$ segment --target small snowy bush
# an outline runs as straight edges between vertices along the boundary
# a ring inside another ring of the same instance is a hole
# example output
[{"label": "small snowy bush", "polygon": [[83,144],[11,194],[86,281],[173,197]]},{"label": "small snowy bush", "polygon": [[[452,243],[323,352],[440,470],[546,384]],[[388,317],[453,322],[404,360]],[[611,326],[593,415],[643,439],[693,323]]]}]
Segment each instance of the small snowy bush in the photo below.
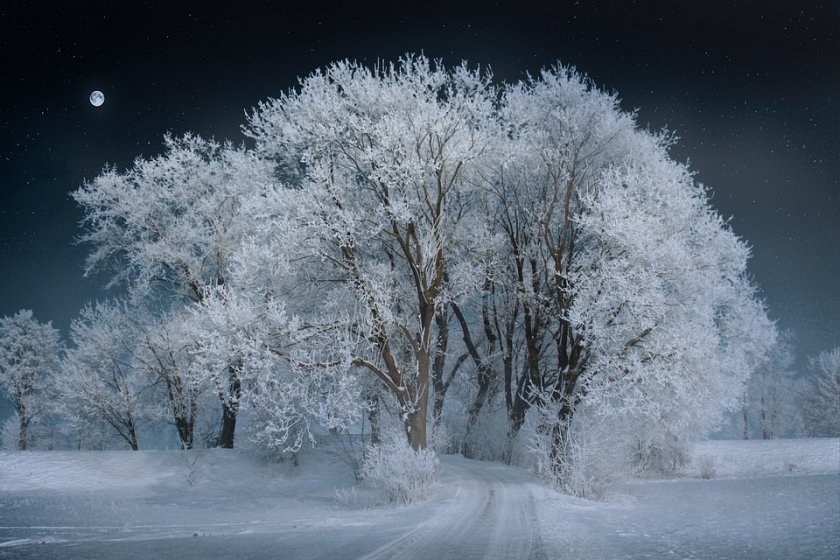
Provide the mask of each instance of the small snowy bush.
[{"label": "small snowy bush", "polygon": [[632,469],[628,458],[630,454],[626,436],[615,424],[583,411],[578,411],[574,420],[563,429],[558,420],[556,403],[543,403],[538,407],[539,421],[529,427],[529,446],[534,462],[534,468],[538,476],[562,492],[582,498],[596,500],[605,500],[615,483],[629,475]]},{"label": "small snowy bush", "polygon": [[711,455],[699,455],[695,461],[698,468],[700,477],[703,479],[709,480],[714,478],[716,474],[716,461]]},{"label": "small snowy bush", "polygon": [[[686,439],[679,437],[665,429],[659,427],[652,429],[640,429],[639,433],[635,436],[634,455],[635,464],[641,474],[656,476],[667,476],[674,475],[679,469],[690,461]],[[646,427],[643,422],[642,428]]]},{"label": "small snowy bush", "polygon": [[605,499],[613,485],[627,473],[627,467],[618,451],[612,446],[596,440],[587,433],[570,433],[559,454],[544,453],[539,456],[537,464],[538,472],[541,476],[554,482],[562,491],[580,498],[599,500]]},{"label": "small snowy bush", "polygon": [[435,481],[439,462],[433,450],[429,448],[418,451],[413,450],[408,444],[404,435],[398,430],[388,430],[383,436],[382,442],[377,445],[367,445],[365,451],[365,459],[361,474],[365,481],[375,487],[382,489],[390,502],[408,504],[426,497]]},{"label": "small snowy bush", "polygon": [[365,446],[363,435],[349,433],[345,431],[341,433],[332,433],[318,438],[318,447],[327,447],[328,451],[352,469],[355,480],[359,483],[362,479],[362,470],[364,458]]},{"label": "small snowy bush", "polygon": [[337,502],[345,506],[355,506],[359,504],[361,495],[357,486],[346,488],[337,488],[335,491],[335,498]]},{"label": "small snowy bush", "polygon": [[453,438],[450,436],[446,425],[442,423],[440,424],[430,426],[428,437],[428,446],[436,452],[445,454],[452,451],[453,445]]}]

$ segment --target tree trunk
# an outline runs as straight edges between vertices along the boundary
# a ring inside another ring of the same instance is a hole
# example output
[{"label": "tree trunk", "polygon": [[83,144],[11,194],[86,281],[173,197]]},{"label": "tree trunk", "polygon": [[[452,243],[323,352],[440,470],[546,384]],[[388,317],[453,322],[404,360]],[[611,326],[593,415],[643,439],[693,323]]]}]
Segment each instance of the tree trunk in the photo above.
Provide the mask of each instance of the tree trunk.
[{"label": "tree trunk", "polygon": [[[173,415],[176,428],[178,432],[182,445],[183,449],[192,449],[194,440],[194,427],[197,410],[197,405],[194,395],[190,395],[184,388],[183,381],[176,375],[170,375],[168,371],[164,370],[165,374],[159,374],[166,384],[168,398]],[[184,403],[183,407],[178,403]]]},{"label": "tree trunk", "polygon": [[509,419],[504,453],[503,458],[503,463],[510,465],[512,462],[515,445],[518,434],[523,424],[524,417],[521,419]]},{"label": "tree trunk", "polygon": [[765,411],[762,409],[760,412],[760,419],[762,430],[762,438],[766,440],[768,439],[772,439],[772,432],[770,428],[769,424],[767,420]]},{"label": "tree trunk", "polygon": [[447,307],[444,307],[435,314],[435,321],[437,329],[436,351],[432,369],[432,379],[434,388],[433,411],[433,422],[436,428],[440,424],[444,402],[446,392],[449,386],[445,379],[445,370],[446,354],[448,346],[448,316]]},{"label": "tree trunk", "polygon": [[746,404],[743,404],[742,409],[742,420],[743,424],[742,429],[742,440],[749,440],[749,431],[748,410]]},{"label": "tree trunk", "polygon": [[368,416],[371,428],[371,444],[375,445],[381,444],[380,408],[380,397],[378,388],[374,388],[371,392],[369,397],[370,405]]},{"label": "tree trunk", "polygon": [[19,426],[19,441],[18,446],[20,451],[27,450],[28,446],[28,435],[27,430],[29,421],[26,415],[26,408],[24,403],[18,400]]},{"label": "tree trunk", "polygon": [[523,372],[518,379],[515,393],[511,395],[512,401],[508,410],[508,432],[505,453],[503,458],[505,463],[510,464],[513,456],[513,450],[517,436],[525,420],[526,414],[530,406],[531,392],[531,386],[528,381],[527,372],[529,369],[526,363]]},{"label": "tree trunk", "polygon": [[524,399],[518,398],[514,403],[514,407],[509,416],[506,444],[503,459],[506,464],[511,464],[516,440],[519,432],[525,420],[525,413],[527,409],[527,404]]},{"label": "tree trunk", "polygon": [[435,389],[433,401],[433,424],[436,428],[441,425],[442,419],[442,413],[445,395],[445,391],[440,391],[440,385],[435,381]]},{"label": "tree trunk", "polygon": [[[429,404],[429,385],[432,362],[429,350],[429,337],[424,340],[421,340],[420,349],[416,354],[417,358],[417,366],[416,395],[411,402],[401,402],[405,411],[404,424],[409,444],[416,451],[427,448],[427,420]],[[431,329],[432,316],[427,315],[421,311],[421,318],[426,317],[422,322],[425,334],[422,336],[427,337]]]},{"label": "tree trunk", "polygon": [[137,437],[136,432],[136,426],[134,422],[133,418],[129,417],[128,427],[129,443],[131,450],[135,451],[139,451],[139,446]]},{"label": "tree trunk", "polygon": [[551,478],[556,481],[563,482],[567,477],[567,470],[563,468],[568,466],[568,457],[569,449],[566,438],[567,434],[567,426],[555,425],[551,429],[551,447],[549,453],[549,466],[551,473]]},{"label": "tree trunk", "polygon": [[468,411],[468,415],[465,429],[465,433],[462,448],[462,455],[466,458],[474,458],[474,449],[471,440],[471,435],[477,423],[478,418],[481,411],[488,398],[491,382],[491,376],[485,373],[480,373],[478,377],[479,387],[478,393]]},{"label": "tree trunk", "polygon": [[550,463],[554,479],[562,481],[565,475],[564,468],[568,461],[567,454],[569,449],[568,440],[568,431],[574,409],[568,404],[568,400],[564,402],[557,414],[556,422],[551,427],[551,436]]},{"label": "tree trunk", "polygon": [[759,420],[761,427],[762,435],[762,439],[772,439],[772,431],[767,418],[767,404],[765,398],[765,393],[767,384],[766,381],[762,385],[759,403]]},{"label": "tree trunk", "polygon": [[224,395],[220,394],[223,411],[220,433],[217,440],[217,446],[221,448],[232,449],[234,445],[235,430],[238,411],[239,402],[241,395],[241,382],[238,376],[237,370],[234,366],[230,366],[229,370],[230,374],[229,382],[230,398],[226,400]]},{"label": "tree trunk", "polygon": [[193,449],[194,421],[182,415],[175,417],[175,423],[182,445],[184,449]]},{"label": "tree trunk", "polygon": [[221,427],[219,435],[217,439],[217,447],[231,449],[234,447],[234,443],[235,429],[238,411],[236,406],[231,406],[223,403],[223,413],[221,423]]},{"label": "tree trunk", "polygon": [[429,372],[431,364],[430,356],[427,351],[420,351],[418,357],[417,367],[418,365],[417,388],[418,394],[414,403],[405,403],[411,405],[411,411],[406,414],[404,422],[410,446],[416,451],[427,448],[427,421],[429,398]]},{"label": "tree trunk", "polygon": [[[471,439],[471,434],[477,422],[478,417],[489,396],[491,385],[495,377],[488,363],[481,356],[471,336],[469,326],[458,305],[452,304],[453,311],[461,327],[464,343],[477,369],[478,392],[469,410],[462,449],[462,454],[467,458],[472,458],[474,454]],[[482,314],[484,331],[488,344],[487,353],[491,356],[495,354],[496,336],[491,325],[490,310],[486,294],[482,301]],[[489,291],[490,287],[489,279],[484,284],[485,293]]]},{"label": "tree trunk", "polygon": [[419,406],[414,412],[407,414],[404,423],[406,432],[410,446],[416,451],[427,448],[427,415],[426,406]]}]

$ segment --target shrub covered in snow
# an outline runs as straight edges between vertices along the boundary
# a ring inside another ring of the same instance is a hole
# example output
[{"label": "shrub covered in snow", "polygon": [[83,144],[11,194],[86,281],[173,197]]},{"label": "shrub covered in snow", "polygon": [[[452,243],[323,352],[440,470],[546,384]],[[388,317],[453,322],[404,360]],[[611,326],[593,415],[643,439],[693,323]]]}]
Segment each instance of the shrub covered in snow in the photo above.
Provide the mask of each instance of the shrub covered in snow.
[{"label": "shrub covered in snow", "polygon": [[703,479],[709,480],[714,478],[716,474],[716,461],[711,455],[698,455],[695,460],[700,476]]},{"label": "shrub covered in snow", "polygon": [[615,423],[588,412],[581,411],[565,426],[558,422],[558,404],[545,401],[539,406],[539,421],[529,428],[529,445],[535,459],[534,467],[537,475],[563,492],[582,498],[598,500],[604,499],[613,485],[631,472],[630,453],[630,438]]},{"label": "shrub covered in snow", "polygon": [[[679,468],[687,464],[689,460],[687,435],[691,432],[680,433],[668,429],[668,426],[661,426],[657,429],[638,429],[638,433],[633,433],[634,447],[633,452],[634,466],[641,473],[654,476],[675,474]],[[638,428],[645,428],[645,424],[651,424],[656,422],[641,422],[632,425]]]},{"label": "shrub covered in snow", "polygon": [[404,435],[397,430],[389,430],[384,434],[382,442],[377,445],[367,445],[365,451],[365,459],[361,473],[363,479],[368,483],[383,490],[390,502],[408,504],[426,497],[435,481],[439,462],[433,450],[429,448],[416,451],[409,446]]}]

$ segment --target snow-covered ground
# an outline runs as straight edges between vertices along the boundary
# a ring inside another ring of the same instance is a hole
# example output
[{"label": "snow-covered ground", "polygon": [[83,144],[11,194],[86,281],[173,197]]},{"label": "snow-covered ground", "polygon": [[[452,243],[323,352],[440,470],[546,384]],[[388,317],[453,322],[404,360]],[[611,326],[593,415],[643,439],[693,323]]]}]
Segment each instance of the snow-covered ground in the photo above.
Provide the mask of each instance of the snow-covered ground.
[{"label": "snow-covered ground", "polygon": [[536,482],[526,470],[454,457],[442,457],[440,479],[429,501],[401,508],[380,503],[376,489],[356,487],[350,467],[333,453],[314,451],[303,454],[299,468],[260,461],[240,451],[48,452],[0,453],[0,558],[176,558],[183,560],[206,558],[435,558],[512,558],[840,558],[840,439],[725,441],[699,443],[694,454],[715,471],[713,479],[701,479],[699,462],[688,465],[672,479],[627,481],[608,502],[592,502],[554,493]]},{"label": "snow-covered ground", "polygon": [[[682,468],[678,476],[667,480],[633,480],[620,485],[611,503],[596,503],[565,496],[545,494],[538,507],[542,531],[559,557],[583,559],[652,558],[718,559],[840,559],[840,439],[802,439],[761,441],[709,441],[695,445],[693,462]],[[715,478],[705,480],[702,476],[711,464]]]}]

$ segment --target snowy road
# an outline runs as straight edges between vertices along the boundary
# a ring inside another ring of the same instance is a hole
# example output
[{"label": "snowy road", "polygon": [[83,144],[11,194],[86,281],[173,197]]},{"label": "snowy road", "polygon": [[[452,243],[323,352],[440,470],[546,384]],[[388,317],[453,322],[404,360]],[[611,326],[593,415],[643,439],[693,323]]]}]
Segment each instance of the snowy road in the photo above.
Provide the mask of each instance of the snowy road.
[{"label": "snowy road", "polygon": [[548,558],[543,550],[538,530],[532,485],[522,471],[491,463],[482,463],[447,457],[444,463],[443,488],[452,495],[437,512],[422,524],[365,556],[366,560],[382,560],[396,558],[407,560],[454,558],[467,560],[487,558],[510,559]]}]

